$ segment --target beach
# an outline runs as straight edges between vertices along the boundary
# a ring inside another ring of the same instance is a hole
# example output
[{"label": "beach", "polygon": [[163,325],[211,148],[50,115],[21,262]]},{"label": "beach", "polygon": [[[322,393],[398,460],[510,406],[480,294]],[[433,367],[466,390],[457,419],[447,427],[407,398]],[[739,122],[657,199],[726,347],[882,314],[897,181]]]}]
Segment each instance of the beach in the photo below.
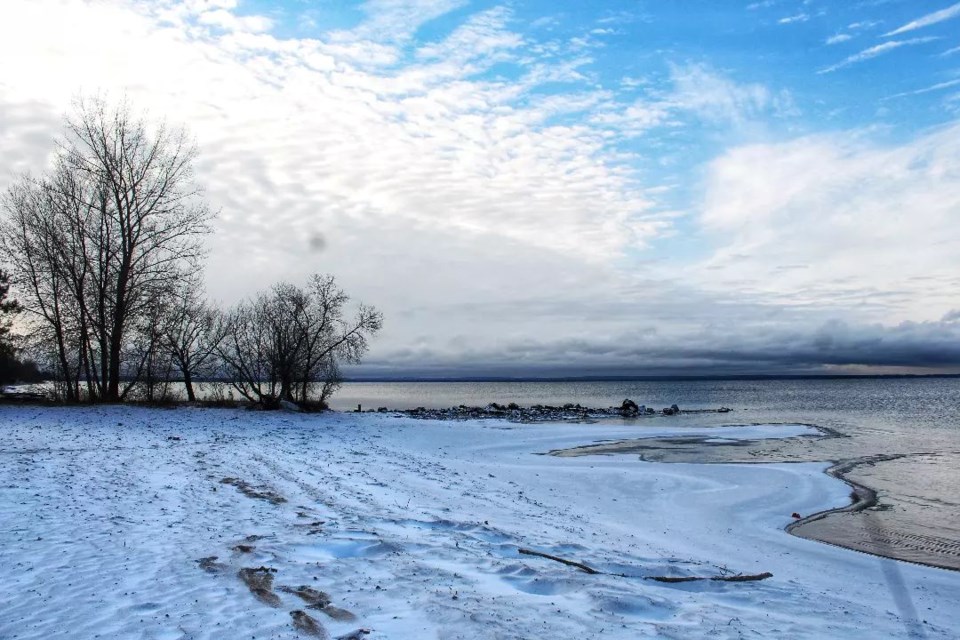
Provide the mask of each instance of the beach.
[{"label": "beach", "polygon": [[[0,559],[8,570],[0,586],[0,638],[98,637],[191,638],[278,637],[461,638],[690,637],[952,637],[959,624],[960,573],[850,551],[785,533],[794,518],[850,504],[850,486],[824,473],[827,463],[714,464],[642,462],[631,456],[556,457],[542,454],[595,442],[637,438],[635,425],[520,425],[500,421],[426,422],[384,414],[303,414],[185,408],[103,407],[0,407],[0,510]],[[682,426],[683,436],[772,442],[811,434],[808,425]],[[715,580],[660,582],[654,578],[714,578],[768,573],[773,577],[744,583]],[[646,427],[643,436],[670,438],[682,428],[666,424]],[[581,563],[596,574],[545,556]]]},{"label": "beach", "polygon": [[[483,405],[493,399],[502,404],[513,401],[520,405],[577,403],[590,407],[619,406],[625,397],[658,410],[679,402],[683,414],[670,416],[657,415],[612,421],[636,427],[630,439],[583,447],[582,452],[591,455],[622,455],[637,460],[672,463],[761,463],[806,462],[826,463],[827,469],[859,490],[864,499],[821,518],[804,518],[790,527],[791,533],[858,550],[934,566],[960,568],[960,460],[960,377],[924,378],[885,378],[730,380],[663,380],[560,382],[452,383],[356,383],[346,385],[337,401],[347,408],[359,401],[370,407],[386,402],[403,406],[443,407],[462,402]],[[750,424],[808,424],[816,429],[796,437],[725,442],[722,438],[696,436],[685,428]],[[647,432],[649,427],[676,426],[678,434],[658,440]],[[720,406],[732,407],[731,413],[716,413]]]}]

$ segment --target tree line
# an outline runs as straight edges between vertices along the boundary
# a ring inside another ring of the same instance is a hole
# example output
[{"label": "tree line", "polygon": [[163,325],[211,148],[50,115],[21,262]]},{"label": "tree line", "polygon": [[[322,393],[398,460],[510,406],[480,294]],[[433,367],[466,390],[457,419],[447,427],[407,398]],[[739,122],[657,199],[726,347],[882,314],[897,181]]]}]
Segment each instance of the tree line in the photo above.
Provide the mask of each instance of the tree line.
[{"label": "tree line", "polygon": [[65,134],[58,140],[51,169],[39,176],[21,175],[0,201],[0,255],[6,267],[0,284],[16,292],[17,302],[0,298],[5,316],[17,313],[18,345],[13,344],[10,320],[0,323],[0,354],[28,353],[55,383],[56,395],[67,402],[117,402],[133,398],[155,401],[169,398],[173,383],[182,381],[188,401],[196,400],[195,381],[214,378],[228,382],[244,399],[266,408],[276,408],[284,401],[322,406],[339,385],[341,363],[358,363],[383,322],[378,310],[362,304],[349,314],[349,298],[329,275],[314,275],[302,286],[282,282],[229,309],[219,309],[205,299],[202,286],[203,238],[212,231],[213,214],[204,202],[192,168],[198,152],[182,129],[150,124],[126,105],[112,106],[101,99],[78,101],[75,112],[65,119]]}]

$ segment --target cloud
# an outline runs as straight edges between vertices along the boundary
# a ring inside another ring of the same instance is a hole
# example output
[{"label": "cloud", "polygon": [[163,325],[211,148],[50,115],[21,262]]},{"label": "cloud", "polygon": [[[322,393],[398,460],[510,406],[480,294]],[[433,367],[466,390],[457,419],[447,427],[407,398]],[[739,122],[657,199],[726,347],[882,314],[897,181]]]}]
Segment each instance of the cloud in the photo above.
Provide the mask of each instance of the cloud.
[{"label": "cloud", "polygon": [[942,82],[923,88],[916,90],[895,94],[889,97],[894,98],[923,94],[938,91],[955,86],[960,85],[960,79],[951,80]]},{"label": "cloud", "polygon": [[825,68],[817,72],[820,74],[829,73],[860,62],[874,58],[904,46],[911,46],[930,42],[940,39],[936,37],[922,37],[905,40],[891,41],[866,49],[848,57],[839,63]]},{"label": "cloud", "polygon": [[209,11],[205,11],[199,15],[198,21],[202,24],[218,27],[226,31],[256,33],[268,31],[273,25],[273,21],[263,16],[239,16],[224,9],[217,9]]},{"label": "cloud", "polygon": [[960,52],[960,46],[946,50],[940,54],[941,57],[945,57],[951,55],[955,53]]},{"label": "cloud", "polygon": [[784,25],[789,24],[805,22],[809,21],[810,17],[809,14],[803,13],[798,14],[782,18],[778,20],[778,24]]},{"label": "cloud", "polygon": [[[334,271],[349,292],[384,309],[391,320],[376,347],[385,351],[417,344],[461,340],[474,334],[496,341],[490,321],[446,311],[450,305],[546,297],[572,304],[603,281],[616,279],[611,264],[628,250],[637,250],[669,231],[673,219],[655,210],[651,196],[602,131],[586,124],[550,122],[555,115],[590,108],[604,97],[579,88],[568,93],[538,92],[539,84],[570,76],[579,63],[567,57],[536,57],[531,71],[514,84],[474,73],[512,55],[518,44],[504,12],[476,12],[445,38],[419,44],[388,68],[355,62],[347,40],[284,39],[265,33],[228,31],[199,19],[208,6],[95,4],[22,2],[0,24],[0,56],[21,56],[32,63],[0,67],[0,137],[5,142],[0,189],[20,170],[42,171],[72,96],[97,87],[188,127],[199,143],[197,176],[213,209],[222,211],[209,242],[208,289],[215,300],[229,303],[279,279],[298,281],[312,271]],[[516,330],[543,334],[544,327],[516,320]],[[549,329],[570,334],[577,330],[572,323]],[[315,251],[317,236],[325,238],[324,250]]]},{"label": "cloud", "polygon": [[368,17],[357,27],[351,30],[334,32],[331,36],[336,40],[354,41],[371,40],[379,42],[404,42],[412,38],[418,29],[426,23],[463,6],[466,0],[366,0],[360,8]]},{"label": "cloud", "polygon": [[648,330],[606,337],[594,335],[559,341],[524,340],[510,341],[494,347],[470,349],[469,368],[464,369],[458,352],[420,348],[408,349],[364,366],[362,374],[369,376],[396,374],[397,370],[428,377],[467,375],[486,376],[522,375],[556,377],[560,376],[737,375],[915,373],[960,372],[960,324],[952,321],[908,322],[889,327],[877,324],[850,324],[836,319],[809,328],[790,330],[758,326],[701,331],[679,338]]},{"label": "cloud", "polygon": [[[736,290],[744,297],[797,308],[829,310],[871,322],[887,322],[892,318],[932,321],[957,306],[955,295],[960,283],[953,256],[960,243],[960,230],[953,220],[960,207],[960,125],[953,124],[896,147],[875,144],[856,134],[810,136],[779,144],[750,145],[733,150],[711,163],[701,222],[720,246],[709,259],[691,269],[688,277],[715,291]],[[799,264],[808,268],[785,270],[780,267]]]},{"label": "cloud", "polygon": [[461,75],[465,72],[462,66],[468,64],[478,65],[469,68],[474,72],[498,62],[513,59],[511,52],[525,43],[522,36],[507,29],[511,14],[503,8],[495,8],[471,16],[442,41],[424,44],[416,50],[416,57],[421,60],[439,61],[456,71],[455,75]]},{"label": "cloud", "polygon": [[703,119],[740,123],[769,110],[776,113],[789,113],[795,110],[790,94],[786,92],[774,93],[764,85],[757,83],[738,83],[704,65],[676,65],[671,68],[671,77],[674,87],[672,94],[668,97],[667,102],[677,109],[694,113]]},{"label": "cloud", "polygon": [[828,38],[825,42],[828,45],[832,45],[837,44],[851,40],[854,37],[845,33],[839,33],[835,35]]},{"label": "cloud", "polygon": [[960,3],[957,3],[941,10],[925,15],[885,34],[884,37],[888,37],[898,35],[935,24],[960,16]]},{"label": "cloud", "polygon": [[[657,89],[627,105],[614,108],[612,104],[592,117],[594,123],[616,127],[619,133],[626,136],[639,136],[653,129],[666,126],[677,127],[693,118],[703,123],[738,127],[767,115],[782,116],[796,115],[797,110],[790,93],[784,90],[777,92],[760,83],[738,83],[726,75],[704,64],[672,64],[670,68],[669,84],[665,87]],[[649,84],[625,80],[625,85],[632,88]]]}]

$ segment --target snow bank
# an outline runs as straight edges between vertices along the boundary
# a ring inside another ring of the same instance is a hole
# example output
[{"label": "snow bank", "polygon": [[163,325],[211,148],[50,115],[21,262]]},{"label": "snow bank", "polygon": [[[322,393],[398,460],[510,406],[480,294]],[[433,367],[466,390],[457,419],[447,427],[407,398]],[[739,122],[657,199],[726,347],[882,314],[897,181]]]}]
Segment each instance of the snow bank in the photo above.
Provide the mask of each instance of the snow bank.
[{"label": "snow bank", "polygon": [[[799,638],[956,637],[960,624],[960,573],[898,563],[793,537],[782,531],[793,512],[807,513],[847,503],[849,487],[823,474],[822,464],[712,465],[642,463],[633,456],[550,457],[538,453],[592,442],[678,433],[726,438],[796,436],[808,427],[741,427],[701,429],[611,425],[533,425],[427,422],[374,414],[271,414],[226,410],[181,409],[0,407],[0,559],[5,570],[0,586],[0,638],[280,638],[328,634],[334,638],[364,628],[375,638],[611,638],[782,637]],[[668,584],[643,579],[655,575],[683,576],[765,572],[775,577],[751,583],[699,582]],[[605,573],[592,576],[552,560],[519,554],[521,547],[580,561]]]}]

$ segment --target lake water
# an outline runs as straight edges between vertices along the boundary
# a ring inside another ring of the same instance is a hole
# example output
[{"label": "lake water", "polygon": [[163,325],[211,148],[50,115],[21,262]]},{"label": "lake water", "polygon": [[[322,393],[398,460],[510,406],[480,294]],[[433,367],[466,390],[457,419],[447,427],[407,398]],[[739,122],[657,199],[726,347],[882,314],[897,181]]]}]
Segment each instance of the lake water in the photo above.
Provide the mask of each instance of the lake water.
[{"label": "lake water", "polygon": [[[755,423],[807,423],[834,430],[839,437],[804,438],[752,443],[749,447],[717,446],[648,452],[642,456],[647,460],[705,462],[827,461],[862,460],[843,476],[877,491],[878,506],[858,513],[841,513],[801,528],[795,533],[859,550],[960,570],[960,378],[878,378],[862,379],[729,381],[347,383],[333,399],[332,407],[339,410],[386,407],[393,409],[430,408],[515,402],[520,405],[577,403],[592,407],[618,406],[626,398],[658,408],[676,404],[685,409],[732,408],[729,414],[696,414],[625,421],[636,425],[640,436],[644,426],[666,422],[677,425],[713,425]],[[584,424],[584,445],[591,442],[590,424]],[[866,460],[876,456],[898,456],[889,460]]]}]

